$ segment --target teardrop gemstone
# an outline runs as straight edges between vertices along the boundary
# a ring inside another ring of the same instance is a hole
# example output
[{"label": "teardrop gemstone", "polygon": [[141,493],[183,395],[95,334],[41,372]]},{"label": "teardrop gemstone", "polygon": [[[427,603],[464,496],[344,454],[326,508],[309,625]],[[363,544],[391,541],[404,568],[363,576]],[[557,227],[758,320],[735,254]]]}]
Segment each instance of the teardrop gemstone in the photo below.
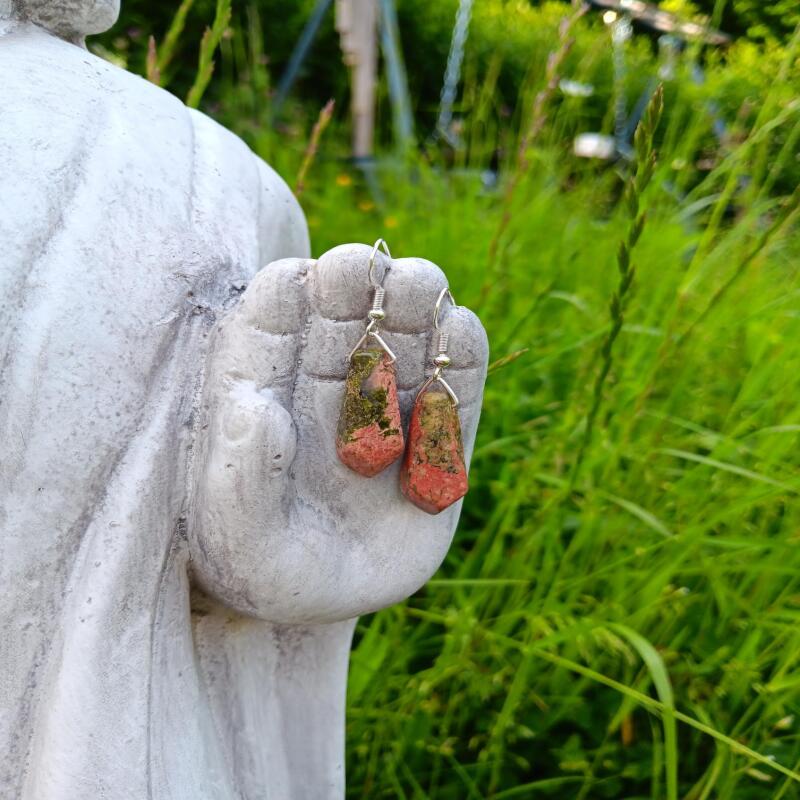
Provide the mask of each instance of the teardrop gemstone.
[{"label": "teardrop gemstone", "polygon": [[366,477],[373,477],[400,457],[405,447],[398,401],[395,367],[389,356],[383,349],[360,349],[352,356],[345,383],[345,394],[337,426],[336,449],[340,460],[351,469]]},{"label": "teardrop gemstone", "polygon": [[468,489],[468,483],[458,410],[450,396],[431,387],[418,395],[412,413],[408,435],[408,444],[401,472],[401,488],[405,496],[419,508],[431,514],[438,514],[464,496]]}]

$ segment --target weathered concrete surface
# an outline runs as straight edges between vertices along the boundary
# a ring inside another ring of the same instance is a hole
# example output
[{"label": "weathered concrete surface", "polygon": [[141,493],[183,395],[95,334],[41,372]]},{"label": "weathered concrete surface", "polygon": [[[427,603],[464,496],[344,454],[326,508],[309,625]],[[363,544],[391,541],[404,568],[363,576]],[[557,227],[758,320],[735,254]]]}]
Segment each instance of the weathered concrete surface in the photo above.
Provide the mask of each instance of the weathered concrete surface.
[{"label": "weathered concrete surface", "polygon": [[[17,800],[118,799],[191,800],[339,798],[343,795],[343,713],[347,657],[354,618],[409,595],[434,571],[449,547],[459,505],[432,519],[407,502],[399,492],[397,464],[368,481],[336,461],[335,432],[349,350],[361,334],[371,294],[366,276],[367,246],[345,246],[311,262],[305,222],[287,187],[235,137],[157,88],[14,15],[8,0],[0,0],[0,583],[0,796]],[[400,259],[387,277],[387,335],[397,355],[401,408],[405,416],[424,377],[431,309],[445,276],[421,259]],[[454,366],[447,374],[463,401],[462,420],[467,455],[474,436],[486,363],[486,337],[470,312],[456,308],[446,317]],[[98,28],[80,23],[69,37]]]}]

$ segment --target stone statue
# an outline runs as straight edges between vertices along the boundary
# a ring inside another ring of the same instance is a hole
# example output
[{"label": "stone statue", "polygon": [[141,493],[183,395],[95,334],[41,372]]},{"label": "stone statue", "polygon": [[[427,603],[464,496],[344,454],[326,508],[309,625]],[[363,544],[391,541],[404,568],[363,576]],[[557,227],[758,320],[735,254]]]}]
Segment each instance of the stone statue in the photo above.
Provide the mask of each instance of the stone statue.
[{"label": "stone statue", "polygon": [[[367,480],[337,461],[334,440],[349,350],[362,333],[371,295],[365,245],[343,245],[311,261],[305,218],[285,184],[236,137],[158,88],[87,53],[82,37],[108,28],[118,16],[117,0],[0,0],[0,664],[0,797],[4,800],[322,800],[342,797],[345,682],[354,618],[400,600],[419,588],[438,567],[451,541],[461,504],[432,517],[407,502],[398,489],[398,464]],[[446,278],[437,267],[419,258],[377,258],[386,291],[384,332],[396,353],[401,406],[405,416],[432,363],[431,311]],[[482,328],[470,311],[449,307],[441,326],[451,334],[449,383],[458,391],[466,455],[473,449],[488,348]]]}]

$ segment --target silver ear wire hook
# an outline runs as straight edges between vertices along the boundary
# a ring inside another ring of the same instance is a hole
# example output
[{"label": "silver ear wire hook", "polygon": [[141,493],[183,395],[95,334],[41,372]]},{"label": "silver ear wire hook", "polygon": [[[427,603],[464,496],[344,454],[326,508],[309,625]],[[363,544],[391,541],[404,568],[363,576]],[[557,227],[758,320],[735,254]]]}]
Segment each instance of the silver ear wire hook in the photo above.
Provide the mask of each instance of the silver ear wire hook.
[{"label": "silver ear wire hook", "polygon": [[388,258],[390,263],[387,269],[391,269],[392,257],[387,244],[383,238],[378,238],[374,244],[370,255],[368,277],[371,284],[375,289],[381,288],[381,284],[377,283],[374,279],[375,257],[379,249],[382,249]]},{"label": "silver ear wire hook", "polygon": [[453,401],[455,407],[459,405],[458,397],[443,376],[443,370],[451,364],[451,360],[447,353],[449,334],[441,330],[439,324],[439,317],[443,300],[447,295],[453,306],[457,305],[454,297],[449,288],[445,287],[440,293],[435,304],[433,319],[435,332],[438,332],[438,353],[434,360],[435,367],[432,375],[427,380],[420,389],[420,394],[434,382],[439,382]]},{"label": "silver ear wire hook", "polygon": [[434,310],[434,327],[437,332],[440,331],[439,320],[439,316],[441,309],[442,303],[445,297],[449,297],[450,301],[453,306],[457,305],[454,297],[449,287],[445,287],[440,293],[437,299]]},{"label": "silver ear wire hook", "polygon": [[370,337],[374,338],[391,359],[389,363],[393,363],[397,360],[395,355],[381,336],[379,330],[379,324],[386,316],[383,306],[385,291],[380,283],[376,282],[374,277],[375,257],[379,249],[383,250],[389,260],[386,273],[392,268],[392,257],[385,239],[379,238],[373,246],[369,259],[368,279],[375,291],[372,306],[368,314],[369,322],[364,333],[348,356],[349,361]]}]

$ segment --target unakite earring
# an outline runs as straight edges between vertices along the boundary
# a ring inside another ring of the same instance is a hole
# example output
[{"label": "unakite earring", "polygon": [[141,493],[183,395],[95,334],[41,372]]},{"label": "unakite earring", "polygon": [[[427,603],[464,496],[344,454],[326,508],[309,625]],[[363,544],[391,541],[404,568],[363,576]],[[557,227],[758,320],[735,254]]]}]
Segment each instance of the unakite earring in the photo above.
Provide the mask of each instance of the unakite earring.
[{"label": "unakite earring", "polygon": [[468,489],[467,471],[465,463],[460,422],[458,412],[458,397],[442,375],[451,362],[447,352],[449,335],[439,329],[439,318],[442,302],[446,296],[455,305],[452,293],[446,287],[438,296],[433,315],[434,330],[438,335],[438,353],[434,360],[434,371],[421,387],[414,404],[409,427],[407,447],[401,471],[401,490],[408,499],[421,509],[431,514],[439,513],[463,497]]},{"label": "unakite earring", "polygon": [[396,357],[381,335],[380,324],[386,316],[383,306],[385,291],[375,279],[375,256],[381,248],[389,259],[387,270],[391,269],[391,255],[385,240],[377,239],[369,259],[368,277],[374,292],[372,307],[368,313],[369,322],[364,333],[348,356],[349,366],[345,383],[345,394],[337,426],[336,447],[339,459],[352,470],[366,477],[373,477],[398,459],[403,452],[404,442],[397,392],[397,384],[394,364]]}]

